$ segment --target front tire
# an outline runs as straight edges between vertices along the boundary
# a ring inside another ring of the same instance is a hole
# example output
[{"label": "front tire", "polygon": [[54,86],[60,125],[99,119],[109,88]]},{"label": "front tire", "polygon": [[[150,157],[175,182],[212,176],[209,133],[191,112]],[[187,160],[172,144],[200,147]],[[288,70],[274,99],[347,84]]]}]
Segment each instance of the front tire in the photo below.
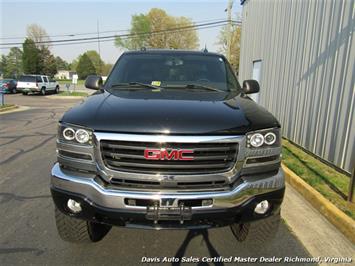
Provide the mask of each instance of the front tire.
[{"label": "front tire", "polygon": [[17,92],[16,88],[13,88],[12,90],[12,94],[16,94]]},{"label": "front tire", "polygon": [[236,239],[240,242],[244,242],[249,243],[254,246],[259,246],[273,239],[278,231],[279,225],[281,220],[280,213],[279,213],[272,216],[252,223],[240,224],[234,224],[230,226],[233,233]]},{"label": "front tire", "polygon": [[78,243],[86,243],[97,242],[104,238],[104,236],[108,233],[111,228],[111,226],[82,220],[65,215],[56,208],[55,209],[55,215],[56,225],[58,233],[62,240],[69,242]]},{"label": "front tire", "polygon": [[57,94],[59,93],[59,86],[56,86],[54,93]]}]

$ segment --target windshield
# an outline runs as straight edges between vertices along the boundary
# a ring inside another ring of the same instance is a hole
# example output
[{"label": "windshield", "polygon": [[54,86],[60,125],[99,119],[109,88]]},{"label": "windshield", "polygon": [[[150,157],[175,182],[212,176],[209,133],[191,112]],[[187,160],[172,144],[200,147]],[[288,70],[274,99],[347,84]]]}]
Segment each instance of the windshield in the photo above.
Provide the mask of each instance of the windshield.
[{"label": "windshield", "polygon": [[[225,62],[224,58],[217,55],[195,54],[188,53],[184,54],[176,53],[150,53],[124,54],[119,60],[106,82],[106,89],[116,84],[139,83],[154,85],[167,88],[171,87],[175,88],[184,87],[187,85],[192,84],[210,87],[225,91],[240,89],[239,85],[229,66]],[[193,87],[189,86],[188,89]]]},{"label": "windshield", "polygon": [[35,76],[23,75],[25,76],[20,76],[18,80],[18,81],[25,82],[36,82]]}]

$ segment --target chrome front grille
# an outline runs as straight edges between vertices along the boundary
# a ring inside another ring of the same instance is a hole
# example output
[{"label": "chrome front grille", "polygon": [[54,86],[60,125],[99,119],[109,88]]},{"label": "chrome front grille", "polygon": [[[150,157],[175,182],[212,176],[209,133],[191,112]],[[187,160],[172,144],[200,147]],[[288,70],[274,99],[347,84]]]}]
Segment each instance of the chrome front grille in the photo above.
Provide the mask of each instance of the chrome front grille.
[{"label": "chrome front grille", "polygon": [[[157,174],[202,174],[221,173],[232,169],[236,161],[238,150],[238,143],[229,142],[221,143],[214,142],[212,143],[200,143],[148,142],[132,141],[110,140],[101,140],[100,145],[102,158],[106,167],[112,170],[118,171],[138,173]],[[144,149],[165,149],[169,151],[172,149],[182,150],[186,149],[194,151],[192,155],[194,159],[186,161],[182,160],[149,160],[144,157]]]}]

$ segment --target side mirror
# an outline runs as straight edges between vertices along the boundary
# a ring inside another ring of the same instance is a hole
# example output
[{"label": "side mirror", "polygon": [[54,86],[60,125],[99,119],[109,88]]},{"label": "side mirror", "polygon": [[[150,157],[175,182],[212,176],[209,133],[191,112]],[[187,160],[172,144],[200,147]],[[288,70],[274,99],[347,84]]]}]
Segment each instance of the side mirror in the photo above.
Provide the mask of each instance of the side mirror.
[{"label": "side mirror", "polygon": [[86,78],[85,83],[85,87],[89,89],[98,90],[100,90],[103,83],[102,77],[97,75],[90,75]]},{"label": "side mirror", "polygon": [[260,91],[260,87],[258,81],[254,80],[247,80],[243,81],[243,90],[244,94],[251,94],[256,93]]}]

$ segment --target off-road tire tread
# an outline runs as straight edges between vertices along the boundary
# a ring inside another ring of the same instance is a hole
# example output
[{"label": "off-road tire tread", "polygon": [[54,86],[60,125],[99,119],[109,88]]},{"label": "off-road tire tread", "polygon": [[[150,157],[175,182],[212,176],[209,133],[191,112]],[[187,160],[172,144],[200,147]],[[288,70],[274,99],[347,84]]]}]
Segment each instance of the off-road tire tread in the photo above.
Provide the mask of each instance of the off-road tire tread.
[{"label": "off-road tire tread", "polygon": [[80,243],[84,242],[88,243],[93,242],[89,234],[88,223],[87,221],[82,220],[71,217],[68,216],[62,213],[56,208],[55,211],[55,217],[57,229],[59,234],[62,239],[69,242],[73,242]]},{"label": "off-road tire tread", "polygon": [[242,242],[244,241],[249,242],[256,246],[261,245],[273,239],[278,230],[281,219],[279,213],[268,218],[264,219],[251,223],[239,225],[240,224],[235,224],[230,227],[232,231],[238,241]]}]

